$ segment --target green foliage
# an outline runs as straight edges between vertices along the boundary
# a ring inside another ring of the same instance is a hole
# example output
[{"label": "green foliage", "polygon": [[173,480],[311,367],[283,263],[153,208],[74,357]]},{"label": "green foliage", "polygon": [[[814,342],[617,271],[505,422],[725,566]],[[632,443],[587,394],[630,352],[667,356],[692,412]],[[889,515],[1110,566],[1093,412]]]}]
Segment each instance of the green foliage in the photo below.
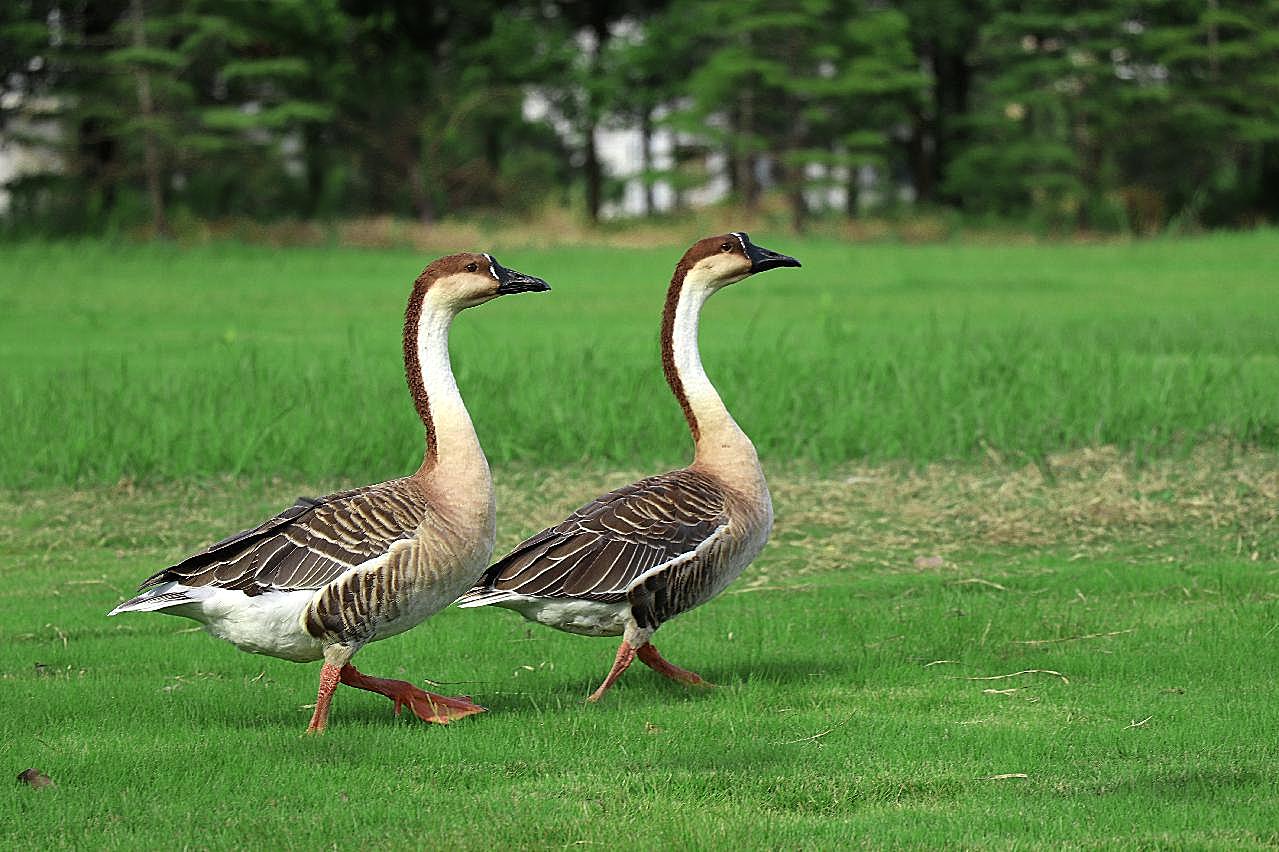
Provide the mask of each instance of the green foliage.
[{"label": "green foliage", "polygon": [[1274,74],[1275,44],[1270,34],[1279,23],[1279,3],[1264,2],[1222,12],[1215,2],[1095,2],[1074,5],[1069,12],[1050,2],[995,4],[998,11],[981,32],[981,53],[987,82],[969,124],[975,142],[957,157],[948,177],[949,188],[973,208],[1011,212],[1028,209],[1043,211],[1062,225],[1095,224],[1086,217],[1102,197],[1128,197],[1134,226],[1159,225],[1174,215],[1209,224],[1238,224],[1229,219],[1258,209],[1263,151],[1279,139],[1279,78]]},{"label": "green foliage", "polygon": [[[23,0],[0,8],[0,134],[56,156],[43,176],[13,178],[7,229],[79,231],[133,225],[141,195],[159,232],[166,216],[328,217],[388,213],[419,218],[579,203],[594,220],[610,187],[620,191],[624,176],[605,174],[596,140],[600,129],[634,128],[641,137],[638,171],[652,213],[654,183],[665,182],[681,200],[714,177],[726,177],[734,200],[755,211],[768,190],[782,195],[796,230],[843,195],[846,216],[911,198],[921,207],[944,201],[978,216],[1021,217],[1044,230],[1088,228],[1146,233],[1176,226],[1250,225],[1279,215],[1279,0],[1242,4],[1210,0],[1090,0],[1065,6],[1045,0],[803,0],[638,0],[411,4],[387,0],[196,0],[109,0],[68,9],[50,0]],[[669,165],[659,163],[654,140],[665,130],[673,146]]]}]

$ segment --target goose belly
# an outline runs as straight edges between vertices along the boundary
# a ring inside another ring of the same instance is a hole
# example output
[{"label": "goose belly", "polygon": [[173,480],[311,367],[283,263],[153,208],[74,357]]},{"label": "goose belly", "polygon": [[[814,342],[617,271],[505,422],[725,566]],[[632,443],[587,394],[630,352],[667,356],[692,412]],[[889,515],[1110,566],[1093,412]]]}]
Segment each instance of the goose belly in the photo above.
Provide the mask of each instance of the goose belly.
[{"label": "goose belly", "polygon": [[227,641],[244,651],[299,662],[305,662],[322,659],[324,643],[307,633],[302,624],[302,616],[315,593],[310,590],[276,591],[250,597],[238,591],[216,589],[201,601],[169,609],[175,614],[184,615],[203,623],[206,631],[216,637]]},{"label": "goose belly", "polygon": [[528,596],[519,596],[493,603],[494,605],[515,610],[529,620],[570,633],[589,636],[613,636],[622,635],[630,618],[630,605],[628,601],[604,602],[573,598],[543,598]]}]

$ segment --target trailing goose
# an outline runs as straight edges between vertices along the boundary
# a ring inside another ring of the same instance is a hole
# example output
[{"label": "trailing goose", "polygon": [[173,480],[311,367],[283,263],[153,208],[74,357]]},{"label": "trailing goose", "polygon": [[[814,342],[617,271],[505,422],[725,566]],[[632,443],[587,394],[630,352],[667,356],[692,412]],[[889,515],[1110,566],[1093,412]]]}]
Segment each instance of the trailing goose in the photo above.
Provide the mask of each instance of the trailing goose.
[{"label": "trailing goose", "polygon": [[730,415],[702,367],[697,341],[699,314],[706,300],[721,288],[768,269],[801,266],[796,259],[756,246],[743,231],[696,242],[677,264],[666,298],[660,338],[665,377],[685,416],[695,444],[695,459],[689,467],[640,480],[587,503],[559,524],[534,535],[488,569],[478,584],[459,601],[461,608],[494,605],[516,610],[531,620],[574,634],[623,637],[611,671],[588,700],[597,702],[636,657],[657,672],[686,684],[704,684],[702,677],[665,661],[649,640],[662,623],[713,598],[738,576],[762,549],[772,525],[772,503],[753,444]]},{"label": "trailing goose", "polygon": [[110,612],[158,611],[202,622],[208,632],[246,651],[302,662],[323,659],[317,701],[307,732],[324,731],[332,696],[339,682],[393,699],[397,715],[405,704],[424,721],[444,723],[485,710],[468,699],[433,695],[406,682],[365,676],[350,661],[363,645],[404,632],[446,606],[475,582],[491,557],[495,533],[495,500],[489,468],[452,374],[448,348],[449,327],[458,312],[506,294],[549,290],[545,281],[507,269],[487,254],[456,254],[433,261],[416,280],[407,307],[403,340],[407,382],[427,435],[422,466],[411,476],[315,498],[304,498],[257,527],[233,535],[144,580],[141,593]]}]

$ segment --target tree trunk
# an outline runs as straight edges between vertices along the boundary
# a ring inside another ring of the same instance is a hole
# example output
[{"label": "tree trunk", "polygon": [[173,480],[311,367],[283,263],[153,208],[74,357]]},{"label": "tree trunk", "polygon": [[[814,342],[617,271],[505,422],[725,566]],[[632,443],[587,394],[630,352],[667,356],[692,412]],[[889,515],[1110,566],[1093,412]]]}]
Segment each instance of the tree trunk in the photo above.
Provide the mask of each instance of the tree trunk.
[{"label": "tree trunk", "polygon": [[306,198],[304,211],[308,218],[328,217],[331,211],[321,209],[328,170],[323,135],[323,129],[318,123],[308,122],[303,127],[304,148],[303,153],[305,169]]},{"label": "tree trunk", "polygon": [[[928,131],[924,117],[917,112],[912,119],[911,133],[907,143],[907,157],[917,205],[930,203],[935,199],[932,162],[929,154],[927,137]],[[893,194],[893,187],[889,186],[888,193]]]},{"label": "tree trunk", "polygon": [[[89,191],[97,194],[101,204],[100,213],[107,214],[114,210],[118,195],[119,178],[119,141],[103,118],[91,114],[81,119],[76,127],[78,155],[74,168],[85,180]],[[100,4],[90,2],[77,5],[70,10],[69,30],[80,34],[86,43],[92,44],[109,41],[118,19],[117,10],[105,8]]]},{"label": "tree trunk", "polygon": [[800,235],[805,233],[808,209],[802,187],[802,181],[795,173],[802,171],[797,168],[793,168],[791,185],[788,194],[791,210],[792,229],[795,234]]},{"label": "tree trunk", "polygon": [[[134,73],[139,110],[143,121],[143,163],[147,193],[152,215],[153,235],[163,238],[171,236],[165,206],[161,157],[152,122],[155,114],[149,73],[140,66]],[[132,21],[132,42],[134,47],[141,48],[146,46],[143,5],[141,0],[131,0],[130,8]]]},{"label": "tree trunk", "polygon": [[854,219],[859,216],[859,167],[854,163],[849,163],[846,187],[846,199],[845,210],[847,218]]},{"label": "tree trunk", "polygon": [[[588,91],[584,134],[584,144],[587,215],[592,224],[598,224],[602,198],[603,177],[595,139],[597,120],[600,105],[595,102],[595,96]],[[601,57],[609,37],[608,22],[603,8],[597,7],[597,13],[591,25],[591,30],[595,37],[594,49],[590,59],[590,67],[592,79],[597,79],[600,74]]]},{"label": "tree trunk", "polygon": [[420,157],[415,157],[408,169],[410,184],[410,199],[415,216],[420,224],[429,225],[436,221],[438,217],[433,201],[425,186],[425,178]]},{"label": "tree trunk", "polygon": [[[803,234],[806,229],[808,206],[804,195],[805,173],[804,166],[800,163],[792,162],[784,167],[784,172],[786,187],[786,192],[791,212],[792,230],[797,234]],[[791,151],[792,155],[796,149],[792,147]]]},{"label": "tree trunk", "polygon": [[643,216],[652,216],[655,212],[655,206],[652,179],[652,146],[653,128],[652,109],[644,107],[641,112],[640,128],[641,146],[641,157]]},{"label": "tree trunk", "polygon": [[602,198],[602,174],[595,141],[596,122],[593,116],[587,119],[585,131],[584,149],[585,161],[584,167],[585,179],[586,203],[588,218],[592,224],[598,223]]},{"label": "tree trunk", "polygon": [[760,190],[755,171],[756,160],[752,142],[755,126],[755,114],[754,87],[749,85],[743,88],[740,100],[740,118],[738,126],[738,138],[735,143],[737,149],[738,187],[743,205],[747,211],[753,213],[759,208]]},{"label": "tree trunk", "polygon": [[[932,154],[930,158],[930,197],[937,195],[935,188],[944,182],[950,160],[966,141],[967,135],[963,129],[963,119],[968,113],[972,71],[964,52],[947,52],[935,42],[930,48],[936,81],[933,100],[934,114],[931,124]],[[944,201],[962,206],[963,198],[945,196]]]}]

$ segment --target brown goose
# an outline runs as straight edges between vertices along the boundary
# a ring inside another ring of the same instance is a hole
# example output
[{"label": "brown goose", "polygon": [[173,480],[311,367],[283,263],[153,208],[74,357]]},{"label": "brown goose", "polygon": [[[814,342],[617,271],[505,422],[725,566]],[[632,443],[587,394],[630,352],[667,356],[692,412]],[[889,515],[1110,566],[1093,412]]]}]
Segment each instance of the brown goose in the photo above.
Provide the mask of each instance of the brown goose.
[{"label": "brown goose", "polygon": [[381,694],[394,701],[397,715],[405,704],[422,720],[440,723],[484,711],[468,699],[431,695],[407,682],[364,676],[349,663],[363,645],[408,630],[447,605],[474,583],[491,557],[495,531],[494,493],[489,468],[452,374],[447,340],[453,319],[460,311],[506,294],[549,290],[545,281],[504,268],[488,254],[458,254],[435,260],[416,280],[405,315],[404,352],[408,384],[426,432],[426,451],[420,468],[411,476],[298,502],[256,528],[229,537],[144,580],[141,593],[110,612],[159,611],[200,621],[208,632],[247,651],[299,662],[323,659],[317,702],[307,732],[325,730],[331,698],[339,682]]},{"label": "brown goose", "polygon": [[555,526],[534,535],[493,566],[459,602],[460,607],[495,605],[516,610],[527,618],[564,631],[586,635],[623,635],[611,672],[588,700],[597,701],[636,657],[664,676],[689,684],[704,684],[702,677],[665,661],[649,640],[662,623],[711,599],[735,579],[762,549],[772,525],[771,499],[753,444],[732,418],[702,368],[697,341],[699,314],[706,300],[721,288],[759,272],[783,266],[800,267],[798,260],[756,246],[742,231],[695,242],[678,263],[666,297],[661,338],[663,368],[669,385],[682,408],[696,446],[691,466],[641,480],[595,499]]}]

